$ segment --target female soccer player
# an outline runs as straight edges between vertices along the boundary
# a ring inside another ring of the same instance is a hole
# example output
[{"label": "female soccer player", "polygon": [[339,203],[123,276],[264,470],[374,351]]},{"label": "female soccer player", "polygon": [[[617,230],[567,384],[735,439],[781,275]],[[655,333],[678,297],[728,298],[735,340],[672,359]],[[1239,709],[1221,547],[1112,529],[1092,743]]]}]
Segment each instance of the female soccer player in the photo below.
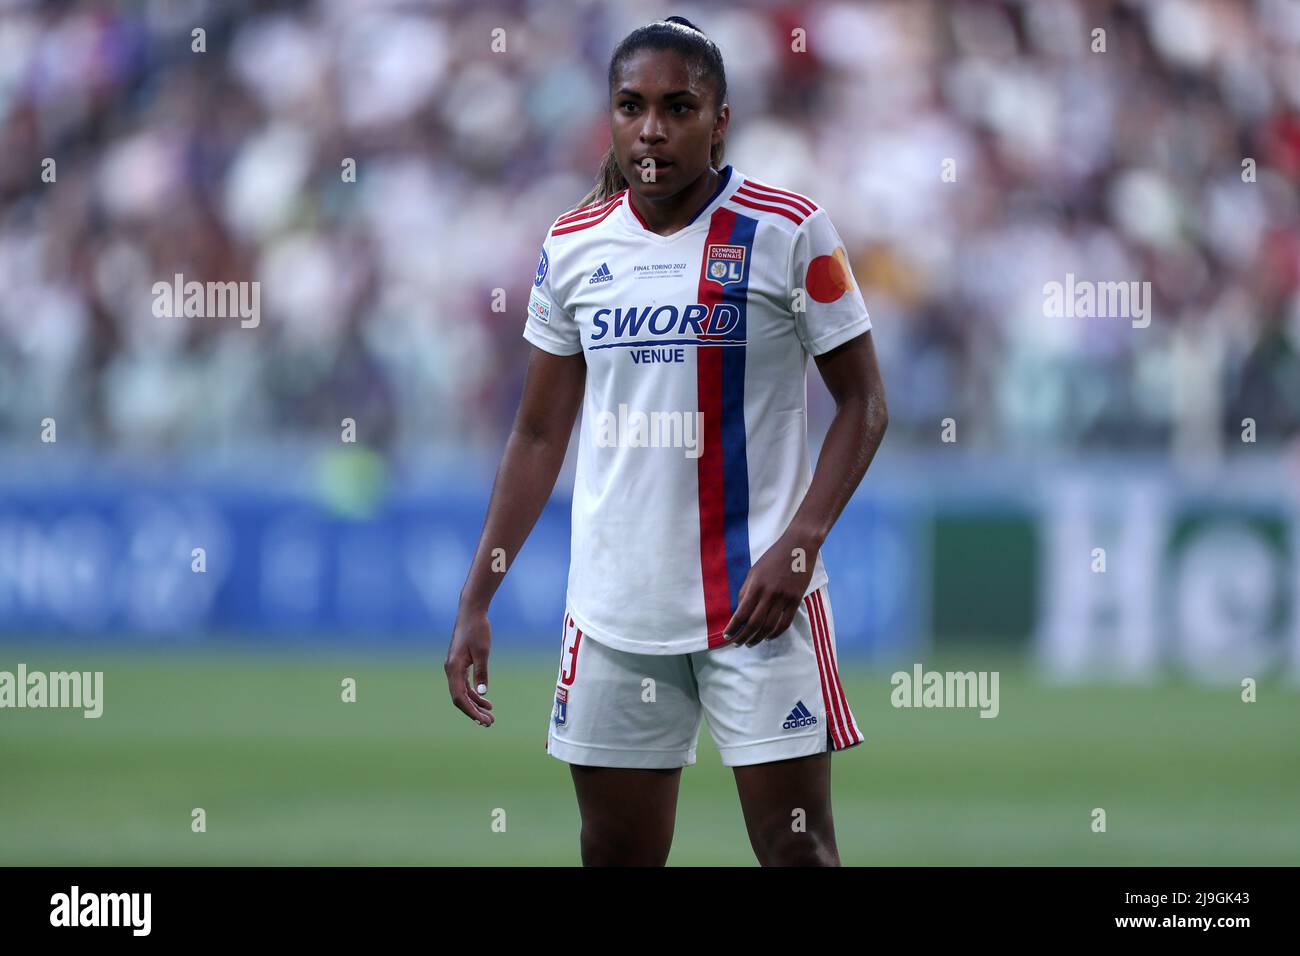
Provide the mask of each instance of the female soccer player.
[{"label": "female soccer player", "polygon": [[[557,218],[543,244],[523,334],[533,346],[517,417],[497,475],[484,528],[461,598],[445,669],[454,706],[487,727],[495,720],[488,698],[489,602],[503,576],[493,570],[494,552],[512,562],[553,489],[580,405],[583,411],[573,502],[571,560],[559,672],[547,743],[548,753],[570,764],[581,816],[581,855],[585,865],[664,865],[671,845],[681,768],[693,764],[702,716],[735,778],[752,847],[762,865],[839,865],[830,800],[830,754],[863,741],[837,674],[835,635],[820,546],[868,468],[887,424],[887,411],[866,310],[841,242],[825,211],[803,195],[757,182],[721,162],[730,113],[722,58],[717,46],[687,20],[676,17],[636,29],[615,48],[609,67],[612,145],[594,191],[580,207]],[[806,356],[812,355],[838,407],[813,474],[806,439]]]}]

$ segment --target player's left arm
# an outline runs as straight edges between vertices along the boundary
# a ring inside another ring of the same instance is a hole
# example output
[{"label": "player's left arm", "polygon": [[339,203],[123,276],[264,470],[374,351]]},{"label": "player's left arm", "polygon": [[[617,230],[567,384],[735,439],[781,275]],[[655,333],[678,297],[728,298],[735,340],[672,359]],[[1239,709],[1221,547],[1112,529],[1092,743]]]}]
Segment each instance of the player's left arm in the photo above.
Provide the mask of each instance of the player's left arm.
[{"label": "player's left arm", "polygon": [[752,645],[784,633],[793,621],[814,570],[820,547],[867,471],[887,427],[889,413],[870,329],[815,358],[819,371],[837,407],[820,452],[809,489],[785,533],[754,563],[740,591],[738,606],[725,632],[734,643]]}]

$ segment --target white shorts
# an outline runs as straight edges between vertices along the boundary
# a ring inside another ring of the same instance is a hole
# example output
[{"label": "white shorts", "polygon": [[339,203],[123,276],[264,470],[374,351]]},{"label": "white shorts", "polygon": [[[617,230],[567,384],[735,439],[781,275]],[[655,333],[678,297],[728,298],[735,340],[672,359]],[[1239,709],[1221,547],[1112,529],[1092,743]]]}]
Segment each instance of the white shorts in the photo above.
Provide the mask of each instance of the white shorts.
[{"label": "white shorts", "polygon": [[677,768],[694,764],[701,718],[705,716],[725,766],[742,766],[848,749],[864,739],[849,707],[838,675],[833,620],[826,586],[808,594],[786,633],[751,648],[730,644],[687,654],[659,655],[628,653],[601,644],[581,632],[566,609],[561,659],[547,742],[548,753],[570,764],[632,768]]}]

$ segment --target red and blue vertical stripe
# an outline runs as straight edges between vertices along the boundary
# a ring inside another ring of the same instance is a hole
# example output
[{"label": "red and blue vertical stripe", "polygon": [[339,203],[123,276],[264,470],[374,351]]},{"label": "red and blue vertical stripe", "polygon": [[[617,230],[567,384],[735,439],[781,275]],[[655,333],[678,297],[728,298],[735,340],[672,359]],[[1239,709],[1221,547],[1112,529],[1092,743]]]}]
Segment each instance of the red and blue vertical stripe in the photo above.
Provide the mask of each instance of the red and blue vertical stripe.
[{"label": "red and blue vertical stripe", "polygon": [[[698,406],[703,416],[703,450],[697,461],[702,578],[709,648],[723,644],[723,631],[737,605],[739,591],[751,566],[748,533],[749,493],[744,402],[746,348],[743,344],[702,344],[696,347]],[[731,303],[739,312],[738,326],[727,334],[726,339],[747,339],[746,302],[757,220],[720,207],[712,214],[702,256],[697,301],[707,306],[712,317],[716,303]],[[708,248],[715,243],[745,247],[745,269],[741,281],[724,285],[707,278]]]}]

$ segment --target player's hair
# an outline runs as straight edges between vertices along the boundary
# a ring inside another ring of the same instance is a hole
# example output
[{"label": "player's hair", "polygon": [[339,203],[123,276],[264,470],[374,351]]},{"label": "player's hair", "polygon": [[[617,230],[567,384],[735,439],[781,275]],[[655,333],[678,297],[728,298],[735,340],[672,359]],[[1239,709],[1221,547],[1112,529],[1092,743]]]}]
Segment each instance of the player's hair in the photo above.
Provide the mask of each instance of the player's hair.
[{"label": "player's hair", "polygon": [[[608,73],[608,84],[611,97],[618,73],[624,62],[634,54],[643,50],[672,50],[678,52],[712,81],[715,93],[715,109],[720,110],[727,97],[727,85],[722,56],[718,46],[685,17],[671,16],[662,21],[652,23],[634,30],[619,43],[611,57]],[[620,169],[611,142],[592,189],[578,206],[584,206],[605,201],[628,185]],[[721,167],[726,145],[720,141],[711,147],[710,164],[716,169]]]}]

